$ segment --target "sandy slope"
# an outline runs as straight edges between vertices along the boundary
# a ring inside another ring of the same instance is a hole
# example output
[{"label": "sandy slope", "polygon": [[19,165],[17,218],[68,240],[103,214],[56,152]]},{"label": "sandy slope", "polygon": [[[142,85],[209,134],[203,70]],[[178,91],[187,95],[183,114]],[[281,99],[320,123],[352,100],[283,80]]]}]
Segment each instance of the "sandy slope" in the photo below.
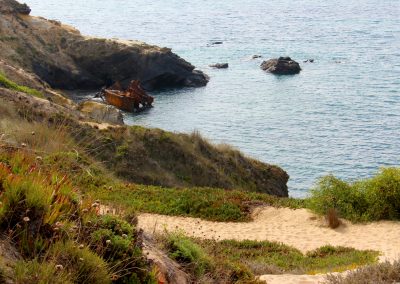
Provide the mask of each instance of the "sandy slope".
[{"label": "sandy slope", "polygon": [[260,280],[264,280],[265,281],[269,284],[304,284],[323,283],[325,280],[325,275],[320,274],[318,275],[298,275],[288,274],[284,274],[282,275],[264,275],[260,277]]},{"label": "sandy slope", "polygon": [[[140,214],[139,219],[139,227],[149,232],[155,231],[160,232],[165,229],[169,231],[180,230],[191,236],[210,239],[261,240],[278,241],[294,247],[304,252],[329,244],[336,246],[344,246],[359,249],[369,249],[383,252],[379,260],[393,260],[400,257],[400,222],[383,221],[366,224],[352,224],[348,222],[334,230],[326,227],[323,219],[317,217],[305,209],[294,210],[286,208],[265,207],[254,212],[254,221],[249,223],[222,223],[206,221],[196,218],[175,217],[151,214]],[[299,276],[285,275],[279,276],[266,275],[261,277],[269,283],[317,283],[323,280],[322,275],[312,276],[305,275]]]}]

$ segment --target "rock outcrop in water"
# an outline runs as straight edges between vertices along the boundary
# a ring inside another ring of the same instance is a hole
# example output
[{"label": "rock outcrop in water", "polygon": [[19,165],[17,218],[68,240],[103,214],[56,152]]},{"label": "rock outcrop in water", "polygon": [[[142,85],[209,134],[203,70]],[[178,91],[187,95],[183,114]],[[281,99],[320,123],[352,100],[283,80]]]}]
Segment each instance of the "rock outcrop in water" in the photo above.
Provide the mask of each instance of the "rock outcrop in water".
[{"label": "rock outcrop in water", "polygon": [[206,85],[209,77],[200,71],[195,70],[195,67],[175,54],[169,49],[149,45],[142,42],[134,41],[111,40],[82,36],[78,30],[55,21],[47,20],[43,18],[29,16],[30,8],[13,0],[0,0],[0,57],[10,63],[35,73],[54,88],[67,89],[95,89],[119,80],[124,86],[134,79],[140,80],[146,89],[153,89],[184,86],[197,87]]},{"label": "rock outcrop in water", "polygon": [[298,74],[301,70],[299,63],[293,60],[289,57],[280,57],[277,59],[270,59],[266,61],[265,61],[261,64],[261,68],[265,71],[280,75],[287,75]]},{"label": "rock outcrop in water", "polygon": [[229,64],[227,63],[219,63],[215,64],[212,64],[208,66],[214,68],[219,69],[225,69],[229,67]]}]

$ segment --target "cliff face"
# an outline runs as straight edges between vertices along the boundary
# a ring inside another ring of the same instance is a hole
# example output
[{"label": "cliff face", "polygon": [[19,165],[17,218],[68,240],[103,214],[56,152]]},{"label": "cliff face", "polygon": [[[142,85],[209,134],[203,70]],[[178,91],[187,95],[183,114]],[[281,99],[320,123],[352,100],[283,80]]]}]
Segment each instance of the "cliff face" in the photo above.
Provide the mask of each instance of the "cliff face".
[{"label": "cliff face", "polygon": [[113,173],[130,182],[173,187],[215,187],[263,192],[279,196],[287,196],[288,174],[278,167],[252,160],[229,148],[224,149],[212,145],[196,134],[189,135],[166,132],[161,130],[109,125],[103,125],[104,119],[97,113],[85,111],[83,105],[79,108],[72,102],[54,91],[51,87],[70,89],[81,88],[98,88],[110,82],[118,80],[126,83],[133,79],[140,79],[146,88],[159,88],[167,86],[200,86],[207,83],[207,77],[168,49],[133,41],[118,41],[84,37],[77,30],[56,22],[29,16],[29,8],[12,0],[0,0],[0,75],[20,86],[25,86],[40,92],[40,98],[35,97],[23,88],[10,87],[0,81],[0,109],[7,103],[13,105],[32,121],[54,124],[60,117],[67,132],[71,134],[71,140],[79,141],[81,147],[97,161],[105,166]]},{"label": "cliff face", "polygon": [[35,73],[54,88],[67,89],[95,89],[111,83],[118,80],[125,84],[134,79],[140,80],[145,88],[150,89],[177,86],[197,87],[207,85],[208,77],[200,71],[195,70],[195,67],[167,49],[149,45],[142,42],[134,41],[109,40],[82,36],[78,30],[55,21],[50,21],[43,18],[29,16],[30,8],[13,0],[0,0],[0,57],[10,63],[24,68]]}]

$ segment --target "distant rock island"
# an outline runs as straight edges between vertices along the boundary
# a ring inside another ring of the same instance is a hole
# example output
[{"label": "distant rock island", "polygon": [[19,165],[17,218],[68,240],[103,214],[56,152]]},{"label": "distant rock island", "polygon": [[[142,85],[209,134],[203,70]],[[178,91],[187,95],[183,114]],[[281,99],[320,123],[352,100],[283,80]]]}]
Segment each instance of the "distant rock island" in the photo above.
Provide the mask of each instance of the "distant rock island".
[{"label": "distant rock island", "polygon": [[266,61],[264,61],[261,65],[261,69],[262,69],[268,72],[280,75],[289,75],[296,74],[300,73],[301,69],[299,63],[293,60],[289,57],[280,57],[277,59],[270,59]]}]

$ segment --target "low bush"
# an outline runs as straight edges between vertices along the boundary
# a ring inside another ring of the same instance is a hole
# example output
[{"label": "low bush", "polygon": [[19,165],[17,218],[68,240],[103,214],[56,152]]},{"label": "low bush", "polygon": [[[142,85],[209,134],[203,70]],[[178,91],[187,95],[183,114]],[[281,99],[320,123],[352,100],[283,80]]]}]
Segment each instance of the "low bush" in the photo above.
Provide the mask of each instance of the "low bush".
[{"label": "low bush", "polygon": [[374,177],[349,183],[341,180],[333,176],[329,176],[322,178],[311,192],[311,196],[307,202],[307,206],[311,209],[320,214],[326,214],[328,210],[335,209],[341,217],[354,221],[398,220],[400,219],[400,168],[382,168]]},{"label": "low bush", "polygon": [[198,277],[205,274],[212,269],[212,264],[210,259],[206,255],[202,248],[191,240],[182,234],[178,233],[174,233],[172,234],[168,234],[165,242],[166,248],[169,253],[170,258],[175,260],[185,266],[185,268]]},{"label": "low bush", "polygon": [[140,283],[150,283],[152,280],[148,273],[141,268],[146,267],[146,263],[138,243],[139,237],[134,226],[123,220],[114,216],[106,215],[102,216],[94,216],[84,222],[84,230],[82,236],[81,242],[88,243],[90,248],[109,263],[114,280],[117,280],[121,283],[133,283],[134,280]]}]

